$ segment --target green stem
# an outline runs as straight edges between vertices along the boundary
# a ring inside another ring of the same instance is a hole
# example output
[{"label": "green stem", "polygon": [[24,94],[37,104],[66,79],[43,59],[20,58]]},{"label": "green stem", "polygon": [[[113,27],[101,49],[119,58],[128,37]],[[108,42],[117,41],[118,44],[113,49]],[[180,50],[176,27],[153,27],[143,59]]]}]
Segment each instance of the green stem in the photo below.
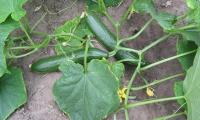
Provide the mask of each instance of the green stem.
[{"label": "green stem", "polygon": [[133,2],[132,2],[128,9],[128,10],[125,11],[122,16],[120,20],[120,24],[124,23],[124,22],[127,18],[132,8],[132,6]]},{"label": "green stem", "polygon": [[120,38],[120,33],[119,28],[120,30],[120,24],[118,23],[116,23],[115,26],[116,31],[117,41],[118,42]]},{"label": "green stem", "polygon": [[180,28],[178,28],[178,30],[182,30],[189,29],[197,27],[197,25],[193,24],[189,24],[191,25],[184,26]]},{"label": "green stem", "polygon": [[[124,103],[125,106],[127,106],[128,102],[128,100],[131,88],[132,85],[134,80],[135,80],[135,78],[140,69],[141,65],[142,56],[140,52],[139,54],[139,61],[137,67],[134,72],[128,84],[128,87],[126,93],[126,97]],[[125,113],[126,120],[129,120],[128,111],[127,109],[124,109]]]},{"label": "green stem", "polygon": [[184,112],[180,112],[182,113],[178,113],[166,116],[154,119],[155,120],[165,120],[174,118],[182,115],[186,115],[186,113]]},{"label": "green stem", "polygon": [[45,17],[47,13],[44,13],[44,15],[42,15],[40,19],[34,24],[30,31],[31,34],[33,31],[38,25]]},{"label": "green stem", "polygon": [[160,43],[167,39],[171,34],[167,34],[169,35],[165,35],[154,42],[147,46],[142,50],[142,53],[146,52],[146,51]]},{"label": "green stem", "polygon": [[37,47],[31,46],[22,46],[20,47],[12,47],[8,49],[12,50],[25,49],[32,49]]},{"label": "green stem", "polygon": [[49,37],[56,37],[65,36],[69,36],[82,41],[85,41],[85,39],[83,39],[77,36],[72,33],[67,33],[65,34],[57,34],[49,35]]},{"label": "green stem", "polygon": [[115,28],[116,21],[113,19],[113,17],[109,15],[107,11],[105,11],[104,14],[112,24]]},{"label": "green stem", "polygon": [[127,105],[128,103],[128,98],[131,88],[133,82],[137,74],[140,69],[141,65],[141,61],[142,57],[140,53],[139,55],[139,62],[136,69],[135,70],[128,84],[127,93],[126,91],[126,96],[124,104]]},{"label": "green stem", "polygon": [[124,42],[136,39],[137,37],[141,35],[141,34],[150,24],[153,20],[154,19],[150,19],[140,30],[139,32],[138,32],[134,35],[130,37],[126,38],[120,40],[118,44],[122,44],[120,43]]},{"label": "green stem", "polygon": [[31,44],[34,45],[34,43],[30,36],[29,35],[25,28],[21,22],[20,20],[19,22],[20,26],[23,32],[24,32],[28,39]]},{"label": "green stem", "polygon": [[139,102],[135,103],[131,103],[125,106],[126,109],[132,108],[144,105],[153,104],[154,103],[163,102],[175,100],[181,99],[185,99],[185,97],[183,96],[176,96],[178,97],[174,97],[164,98],[152,100]]},{"label": "green stem", "polygon": [[25,35],[21,35],[23,36],[14,37],[10,37],[11,40],[15,41],[20,40],[28,37]]},{"label": "green stem", "polygon": [[119,46],[115,49],[119,50],[123,50],[126,51],[133,52],[137,54],[141,51],[139,51],[131,48],[121,47]]},{"label": "green stem", "polygon": [[12,58],[16,59],[25,57],[26,56],[30,55],[34,53],[39,49],[37,48],[36,48],[31,51],[27,53],[20,55],[16,56],[16,55],[9,56],[8,58]]},{"label": "green stem", "polygon": [[117,120],[117,117],[116,112],[113,116],[113,119],[116,120]]},{"label": "green stem", "polygon": [[177,55],[169,58],[167,58],[163,60],[153,63],[142,68],[141,67],[141,71],[143,71],[156,66],[169,61],[176,59],[180,57],[182,57],[196,52],[198,50],[193,50],[191,51]]},{"label": "green stem", "polygon": [[148,87],[161,83],[166,81],[169,80],[179,77],[184,76],[184,75],[185,74],[182,73],[178,74],[171,76],[168,77],[160,80],[156,80],[153,82],[149,84],[138,87],[134,87],[130,89],[134,91],[135,91],[147,88]]},{"label": "green stem", "polygon": [[129,120],[129,114],[127,109],[124,109],[125,115],[125,120]]},{"label": "green stem", "polygon": [[89,45],[90,40],[89,38],[86,42],[86,44],[84,56],[84,69],[86,73],[87,71],[87,57]]}]

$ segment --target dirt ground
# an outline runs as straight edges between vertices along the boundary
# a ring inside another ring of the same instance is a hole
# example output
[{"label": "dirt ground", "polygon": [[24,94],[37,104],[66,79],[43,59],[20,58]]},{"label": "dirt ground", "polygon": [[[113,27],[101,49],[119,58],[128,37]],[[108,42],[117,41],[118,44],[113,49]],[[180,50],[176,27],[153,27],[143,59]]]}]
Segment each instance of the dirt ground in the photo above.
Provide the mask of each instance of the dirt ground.
[{"label": "dirt ground", "polygon": [[[52,87],[55,81],[60,77],[61,73],[55,73],[42,75],[30,72],[29,65],[35,60],[41,57],[52,55],[55,53],[50,46],[49,48],[39,51],[33,55],[25,58],[18,61],[19,65],[24,69],[24,75],[27,89],[28,93],[28,102],[23,106],[16,111],[8,120],[68,120],[67,116],[60,112],[53,99],[52,91]],[[151,105],[139,107],[135,109],[130,109],[130,120],[152,120],[157,117],[167,115],[172,113],[176,111],[178,107],[176,102],[169,102],[165,103],[159,103]],[[48,11],[56,12],[72,4],[73,0],[33,0],[28,2],[25,6],[27,13],[31,26],[45,13],[44,5],[50,10]],[[65,11],[58,14],[47,14],[43,21],[39,25],[36,30],[49,33],[52,33],[55,28],[63,24],[67,20],[77,15],[80,15],[83,10],[83,0],[79,0],[73,7]],[[181,72],[181,68],[177,60],[158,66],[144,73],[145,77],[149,82],[153,80],[158,79]],[[160,44],[155,48],[151,49],[146,55],[146,59],[152,62],[174,55],[176,50],[175,48],[176,40],[175,38],[169,38],[172,39]],[[128,46],[140,49],[147,45],[157,38],[163,34],[162,30],[155,22],[146,30],[138,40],[134,42],[130,42]],[[182,13],[186,8],[183,0],[156,0],[157,6],[160,10],[167,11],[178,15]],[[133,34],[135,30],[139,29],[148,19],[148,16],[134,15],[125,23],[121,33],[123,36],[127,36]],[[169,80],[169,82],[161,84],[155,87],[154,87],[156,96],[159,98],[169,96],[173,96],[172,88],[173,82]],[[110,12],[117,20],[119,17],[127,7],[131,0],[124,0],[124,3],[118,8],[110,9]],[[128,82],[126,80],[130,78],[131,73],[134,69],[134,66],[126,66],[127,71],[125,76],[124,83]],[[137,97],[133,102],[146,98],[145,91],[140,92],[136,93]],[[118,120],[124,120],[124,116],[123,112],[118,114]],[[185,116],[175,119],[177,120],[186,120]],[[138,78],[135,82],[135,84],[142,84]],[[39,38],[35,37],[34,40],[39,40]]]}]

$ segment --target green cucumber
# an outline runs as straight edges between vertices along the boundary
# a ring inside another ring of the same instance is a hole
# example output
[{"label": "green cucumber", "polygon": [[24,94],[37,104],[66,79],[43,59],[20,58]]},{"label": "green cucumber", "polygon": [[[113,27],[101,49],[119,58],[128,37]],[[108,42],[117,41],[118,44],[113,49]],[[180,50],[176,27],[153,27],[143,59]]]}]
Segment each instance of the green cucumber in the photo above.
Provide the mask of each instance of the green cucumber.
[{"label": "green cucumber", "polygon": [[[75,62],[82,64],[84,61],[84,54],[85,56],[84,51],[85,53],[84,49],[80,49],[66,55],[52,56],[40,59],[35,62],[31,65],[31,69],[33,72],[46,73],[59,71],[58,70],[59,65],[64,61],[62,60],[73,60]],[[87,56],[87,60],[89,61],[93,59],[97,59],[108,58],[108,53],[104,51],[94,48],[89,48]]]},{"label": "green cucumber", "polygon": [[[86,17],[86,19],[87,23],[91,30],[95,35],[97,39],[97,41],[101,44],[109,51],[113,51],[115,48],[117,44],[116,37],[115,35],[108,30],[106,26],[102,23],[100,19],[92,13],[88,13]],[[116,53],[115,57],[119,60],[127,59],[131,59],[135,60],[132,62],[128,62],[128,63],[135,64],[137,65],[138,63],[138,59],[139,61],[138,55],[127,51],[120,50]],[[143,61],[142,63],[144,64]]]}]

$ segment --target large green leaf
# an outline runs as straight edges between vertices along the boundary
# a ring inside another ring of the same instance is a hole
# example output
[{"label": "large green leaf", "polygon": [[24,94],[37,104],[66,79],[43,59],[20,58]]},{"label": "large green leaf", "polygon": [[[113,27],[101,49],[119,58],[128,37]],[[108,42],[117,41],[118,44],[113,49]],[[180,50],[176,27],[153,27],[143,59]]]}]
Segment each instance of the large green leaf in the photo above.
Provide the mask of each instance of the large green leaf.
[{"label": "large green leaf", "polygon": [[23,78],[21,70],[16,68],[12,68],[8,70],[10,70],[10,74],[6,74],[2,77],[0,79],[0,120],[4,120],[13,112],[19,107],[24,104],[27,100],[27,95]]},{"label": "large green leaf", "polygon": [[25,11],[22,7],[23,5],[27,0],[0,0],[0,23],[4,22],[11,13],[12,20],[13,18],[15,21],[19,21],[24,15],[25,17],[26,12]]},{"label": "large green leaf", "polygon": [[115,62],[111,63],[105,59],[101,61],[105,63],[109,66],[110,66],[110,69],[112,73],[116,76],[118,80],[121,80],[124,74],[125,70],[124,64],[123,63]]},{"label": "large green leaf", "polygon": [[[177,81],[179,82],[175,82],[173,90],[176,97],[180,96],[184,96],[183,85],[183,81]],[[183,107],[181,108],[185,108],[186,107],[186,103],[185,99],[178,99],[177,102]]]},{"label": "large green leaf", "polygon": [[[176,45],[177,53],[178,54],[186,53],[187,52],[197,49],[197,47],[195,43],[190,41],[179,39],[181,40],[178,40]],[[194,54],[192,54],[178,58],[179,61],[183,69],[186,71],[193,65],[193,61],[195,56],[195,52]]]},{"label": "large green leaf", "polygon": [[60,66],[60,70],[63,72],[63,76],[56,82],[54,86],[53,91],[55,98],[56,101],[59,107],[64,113],[68,114],[71,120],[100,120],[104,118],[109,114],[113,112],[119,107],[120,103],[120,101],[117,92],[119,88],[119,82],[116,77],[111,71],[109,65],[103,61],[97,60],[92,60],[88,65],[87,72],[85,72],[82,66],[71,61],[67,61]]},{"label": "large green leaf", "polygon": [[8,73],[6,62],[4,51],[5,42],[9,34],[15,29],[19,27],[18,23],[10,19],[8,19],[8,20],[1,24],[0,25],[0,78],[4,73]]},{"label": "large green leaf", "polygon": [[[77,36],[81,38],[83,38],[87,36],[87,35],[91,36],[93,35],[86,24],[85,19],[84,19],[80,17],[75,17],[75,18],[66,22],[65,23],[65,24],[59,27],[55,30],[55,34],[68,34],[72,33]],[[81,49],[83,47],[82,42],[81,40],[73,38],[72,36],[62,36],[64,37],[59,36],[57,40],[58,40],[58,43],[55,48],[57,54],[63,54],[63,52],[66,53],[72,52],[76,50]]]},{"label": "large green leaf", "polygon": [[187,115],[188,119],[186,120],[200,120],[200,113],[199,109],[200,105],[200,97],[199,93],[200,89],[200,58],[200,48],[198,48],[197,54],[196,54],[193,65],[187,72],[186,78],[185,79],[183,83],[183,86],[185,97],[187,104]]},{"label": "large green leaf", "polygon": [[176,20],[176,16],[165,12],[158,12],[156,8],[155,7],[153,0],[134,0],[133,5],[133,9],[138,12],[141,12],[148,13],[162,26],[165,30],[169,30],[174,29],[174,25],[173,25]]}]

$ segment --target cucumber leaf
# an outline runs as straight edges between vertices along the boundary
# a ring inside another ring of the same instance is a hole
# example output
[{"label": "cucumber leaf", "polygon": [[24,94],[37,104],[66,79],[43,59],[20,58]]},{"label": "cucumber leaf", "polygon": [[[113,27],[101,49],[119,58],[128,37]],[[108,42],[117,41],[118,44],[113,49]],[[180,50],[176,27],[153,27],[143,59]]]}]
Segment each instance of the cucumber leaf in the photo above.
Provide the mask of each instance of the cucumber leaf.
[{"label": "cucumber leaf", "polygon": [[21,70],[16,68],[12,68],[8,70],[10,70],[10,74],[6,74],[2,77],[0,79],[0,120],[6,120],[6,118],[20,106],[27,102],[27,95],[23,78]]},{"label": "cucumber leaf", "polygon": [[[173,89],[174,93],[176,97],[180,96],[184,96],[183,85],[183,81],[177,81],[179,82],[175,82]],[[181,108],[186,108],[186,103],[185,105],[186,101],[185,99],[178,99],[177,102],[183,107]],[[183,105],[185,106],[182,106]]]},{"label": "cucumber leaf", "polygon": [[111,63],[105,59],[103,58],[102,62],[106,63],[110,68],[111,72],[116,76],[119,81],[121,80],[124,74],[125,70],[124,64],[123,63],[115,62]]},{"label": "cucumber leaf", "polygon": [[123,76],[125,71],[125,68],[123,64],[121,63],[120,63],[115,62],[110,65],[111,70],[116,76],[120,81]]},{"label": "cucumber leaf", "polygon": [[24,3],[28,0],[0,0],[0,23],[4,22],[8,17],[10,14],[12,18],[12,19],[16,21],[18,21],[24,16],[25,16],[26,13],[24,9],[22,8],[23,4],[26,4]]},{"label": "cucumber leaf", "polygon": [[152,18],[156,20],[163,29],[167,30],[171,30],[175,28],[174,24],[176,20],[176,16],[165,12],[158,12],[156,8],[155,7],[153,0],[134,0],[133,3],[133,7],[134,11],[139,12],[145,13],[149,13],[152,17]]},{"label": "cucumber leaf", "polygon": [[193,65],[187,72],[186,77],[183,83],[184,94],[187,104],[187,120],[200,120],[199,112],[200,100],[199,92],[200,90],[200,79],[199,81],[200,75],[200,48],[198,48],[197,53],[195,57]]},{"label": "cucumber leaf", "polygon": [[[184,53],[197,49],[197,47],[195,43],[190,41],[179,39],[177,42],[176,46],[177,52],[177,54],[181,54]],[[183,70],[187,71],[193,64],[194,59],[195,55],[195,54],[196,53],[192,54],[178,58],[179,61],[183,69]]]},{"label": "cucumber leaf", "polygon": [[[94,35],[92,33],[86,24],[85,19],[83,19],[80,17],[75,17],[75,18],[66,22],[65,23],[65,24],[59,27],[55,30],[55,34],[70,34],[72,33],[77,36],[81,38],[83,38],[87,36],[87,35],[92,36]],[[76,39],[71,36],[58,36],[57,39],[58,43],[55,48],[57,54],[60,54],[72,52],[79,49],[83,48],[82,41],[78,39]]]},{"label": "cucumber leaf", "polygon": [[59,107],[64,113],[68,114],[71,120],[100,120],[104,118],[109,114],[113,112],[119,107],[120,103],[120,101],[117,92],[119,88],[119,82],[116,77],[111,71],[108,64],[103,61],[99,60],[92,60],[92,61],[88,63],[87,73],[86,71],[85,73],[83,66],[79,64],[77,64],[72,61],[67,61],[62,64],[59,69],[63,72],[63,76],[56,82],[53,88],[53,93],[55,97],[55,101],[56,101]]},{"label": "cucumber leaf", "polygon": [[9,34],[14,30],[19,27],[18,23],[10,19],[9,19],[4,22],[0,24],[0,78],[4,73],[8,73],[6,62],[6,58],[4,52],[4,50],[5,42]]}]

